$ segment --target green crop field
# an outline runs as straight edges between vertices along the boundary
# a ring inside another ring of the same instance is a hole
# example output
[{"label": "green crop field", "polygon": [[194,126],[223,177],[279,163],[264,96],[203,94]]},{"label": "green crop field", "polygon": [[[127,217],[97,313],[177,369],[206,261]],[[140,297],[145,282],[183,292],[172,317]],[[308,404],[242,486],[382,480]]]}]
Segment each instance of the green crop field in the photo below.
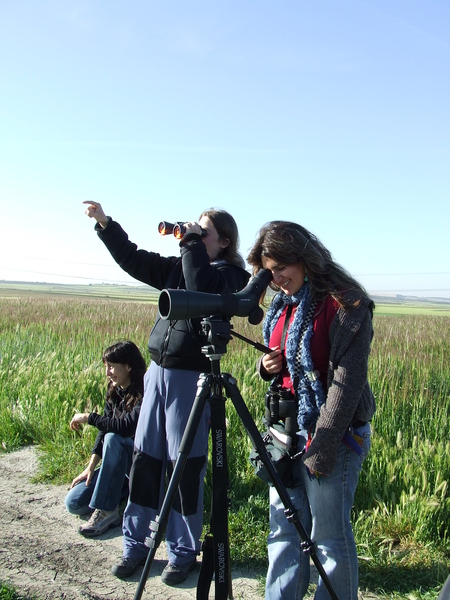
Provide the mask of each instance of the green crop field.
[{"label": "green crop field", "polygon": [[428,303],[411,303],[385,304],[378,302],[376,304],[376,312],[377,316],[391,316],[414,315],[423,315],[450,316],[450,303],[446,304]]},{"label": "green crop field", "polygon": [[61,296],[69,298],[81,298],[85,297],[90,299],[97,298],[124,301],[141,301],[157,303],[159,292],[147,286],[115,285],[105,284],[75,285],[17,282],[0,282],[0,297],[11,298],[34,297],[34,296],[45,297]]},{"label": "green crop field", "polygon": [[[372,450],[363,470],[355,501],[353,517],[361,568],[361,588],[385,598],[435,599],[450,570],[450,497],[448,487],[450,475],[450,316],[444,314],[390,314],[380,305],[374,317],[375,335],[370,363],[370,381],[376,396],[378,409],[373,422]],[[0,288],[0,416],[0,442],[4,453],[33,442],[41,448],[39,480],[65,484],[81,471],[89,457],[95,434],[94,428],[86,427],[80,432],[70,432],[68,425],[74,412],[92,410],[103,405],[106,382],[101,361],[102,349],[120,339],[133,339],[146,356],[146,341],[156,314],[157,294],[135,290],[131,296],[114,295],[102,286],[88,287],[84,295],[52,293],[48,285],[45,289],[7,293]],[[230,533],[232,561],[258,564],[265,563],[268,507],[267,487],[254,476],[248,460],[251,445],[231,402],[227,402],[228,434],[228,459],[231,483]],[[222,371],[233,373],[243,397],[258,426],[262,415],[266,386],[255,374],[255,364],[260,353],[244,342],[234,337],[221,361]],[[261,341],[261,326],[251,326],[246,319],[232,318],[232,324],[236,331],[253,340]],[[205,524],[208,520],[211,491],[209,472],[206,483]]]}]

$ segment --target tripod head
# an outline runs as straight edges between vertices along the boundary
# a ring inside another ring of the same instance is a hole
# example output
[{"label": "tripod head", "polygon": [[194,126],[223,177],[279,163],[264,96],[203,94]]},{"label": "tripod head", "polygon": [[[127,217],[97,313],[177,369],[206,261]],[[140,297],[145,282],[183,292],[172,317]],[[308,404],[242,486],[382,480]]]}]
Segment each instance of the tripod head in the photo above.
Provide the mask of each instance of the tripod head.
[{"label": "tripod head", "polygon": [[271,348],[260,343],[252,340],[233,330],[233,326],[230,322],[230,317],[214,315],[210,317],[201,320],[202,334],[206,342],[202,347],[202,352],[211,359],[214,358],[219,358],[226,353],[228,342],[234,337],[238,338],[260,351],[264,353],[268,353],[272,352]]},{"label": "tripod head", "polygon": [[205,341],[205,343],[202,347],[202,351],[211,361],[220,359],[227,351],[227,345],[231,338],[231,333],[232,326],[229,318],[222,316],[214,316],[214,315],[207,318],[203,318],[201,322],[202,334],[201,334]]}]

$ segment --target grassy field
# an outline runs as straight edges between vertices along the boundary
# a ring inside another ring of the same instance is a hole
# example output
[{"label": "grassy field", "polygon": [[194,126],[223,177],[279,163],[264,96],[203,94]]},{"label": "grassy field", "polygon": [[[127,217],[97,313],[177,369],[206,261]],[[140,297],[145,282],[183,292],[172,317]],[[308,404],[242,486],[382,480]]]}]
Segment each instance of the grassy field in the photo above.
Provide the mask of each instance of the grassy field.
[{"label": "grassy field", "polygon": [[[375,336],[370,364],[370,381],[377,399],[378,408],[373,423],[372,449],[363,471],[355,500],[354,523],[361,568],[361,587],[385,598],[420,599],[436,598],[448,574],[450,565],[450,498],[448,487],[450,468],[449,414],[450,410],[450,317],[432,314],[387,315],[379,306],[374,319]],[[66,483],[79,473],[88,460],[95,435],[93,428],[86,427],[79,433],[70,431],[68,425],[73,412],[92,410],[103,405],[106,384],[101,361],[102,349],[120,339],[133,339],[146,354],[146,341],[156,314],[155,297],[139,298],[101,297],[101,290],[76,299],[47,291],[0,298],[0,441],[4,452],[31,443],[38,444],[42,450],[40,480]],[[254,476],[248,460],[251,445],[231,403],[227,402],[228,432],[228,459],[231,482],[230,538],[233,561],[265,563],[268,507],[267,488]],[[262,413],[266,386],[255,374],[256,349],[234,338],[221,361],[222,370],[233,374],[250,411],[259,425]],[[250,326],[246,319],[234,318],[232,322],[235,330],[251,339],[261,340],[261,326]],[[207,476],[205,508],[210,506],[211,483]]]},{"label": "grassy field", "polygon": [[450,316],[450,304],[426,303],[415,303],[407,302],[396,304],[384,304],[377,302],[376,305],[376,312],[377,316],[394,316],[417,315],[421,315],[428,316],[432,315],[439,316]]},{"label": "grassy field", "polygon": [[139,285],[134,286],[128,285],[95,284],[85,285],[48,284],[44,283],[20,282],[15,283],[11,282],[0,282],[0,297],[7,298],[40,297],[49,297],[62,296],[68,298],[81,298],[85,297],[91,299],[96,298],[123,301],[140,301],[157,303],[159,292],[147,286]]}]

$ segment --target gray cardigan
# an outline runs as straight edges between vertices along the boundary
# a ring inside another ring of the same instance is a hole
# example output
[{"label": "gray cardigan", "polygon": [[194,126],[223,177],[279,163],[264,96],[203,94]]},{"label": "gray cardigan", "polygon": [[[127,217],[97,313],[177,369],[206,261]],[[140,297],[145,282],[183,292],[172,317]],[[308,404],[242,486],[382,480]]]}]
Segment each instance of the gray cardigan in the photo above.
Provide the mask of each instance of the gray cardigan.
[{"label": "gray cardigan", "polygon": [[[327,399],[321,410],[316,425],[315,433],[307,452],[303,457],[303,461],[310,470],[325,475],[330,474],[334,468],[338,448],[348,428],[357,421],[367,422],[371,420],[375,412],[375,401],[369,385],[367,377],[370,346],[373,335],[372,318],[373,302],[365,296],[360,296],[358,306],[347,308],[339,308],[329,330],[330,350],[327,378]],[[260,360],[257,368],[264,379],[268,379]]]}]

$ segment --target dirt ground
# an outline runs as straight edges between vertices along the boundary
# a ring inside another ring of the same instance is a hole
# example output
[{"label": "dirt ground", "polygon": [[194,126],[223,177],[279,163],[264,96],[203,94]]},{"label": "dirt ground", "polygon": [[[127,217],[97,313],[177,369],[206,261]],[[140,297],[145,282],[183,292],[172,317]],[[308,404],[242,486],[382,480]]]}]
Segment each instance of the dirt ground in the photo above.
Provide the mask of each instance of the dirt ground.
[{"label": "dirt ground", "polygon": [[[37,452],[35,448],[24,448],[16,452],[0,455],[0,580],[14,586],[24,595],[35,595],[41,600],[77,600],[81,599],[102,600],[127,600],[135,598],[142,571],[142,567],[128,581],[122,581],[110,574],[110,568],[122,554],[121,527],[111,529],[99,538],[87,539],[77,533],[80,518],[67,513],[63,503],[68,487],[32,483],[30,479],[37,469]],[[192,573],[184,583],[174,589],[161,582],[160,575],[167,561],[165,546],[163,542],[158,549],[142,594],[142,600],[154,599],[169,600],[195,599],[198,571]],[[233,582],[234,599],[259,600],[264,597],[258,577],[264,574],[241,570],[232,572]],[[214,583],[209,596],[214,597]]]},{"label": "dirt ground", "polygon": [[[38,464],[37,448],[27,447],[13,453],[0,455],[0,581],[9,583],[26,596],[34,595],[40,600],[134,600],[136,596],[142,572],[142,566],[132,577],[125,581],[119,580],[110,573],[110,568],[122,555],[121,527],[114,528],[98,538],[86,539],[77,532],[81,518],[68,514],[63,504],[68,487],[32,483],[31,478],[37,472]],[[163,542],[157,551],[141,596],[142,600],[195,600],[198,571],[191,574],[183,584],[173,588],[161,583],[160,575],[167,561],[165,545]],[[237,570],[232,566],[232,591],[234,600],[263,600],[264,593],[261,581],[265,573],[243,568]],[[360,594],[360,600],[378,600],[371,594]],[[312,578],[317,580],[317,572],[312,564]],[[214,582],[211,587],[210,598],[214,598]]]}]

